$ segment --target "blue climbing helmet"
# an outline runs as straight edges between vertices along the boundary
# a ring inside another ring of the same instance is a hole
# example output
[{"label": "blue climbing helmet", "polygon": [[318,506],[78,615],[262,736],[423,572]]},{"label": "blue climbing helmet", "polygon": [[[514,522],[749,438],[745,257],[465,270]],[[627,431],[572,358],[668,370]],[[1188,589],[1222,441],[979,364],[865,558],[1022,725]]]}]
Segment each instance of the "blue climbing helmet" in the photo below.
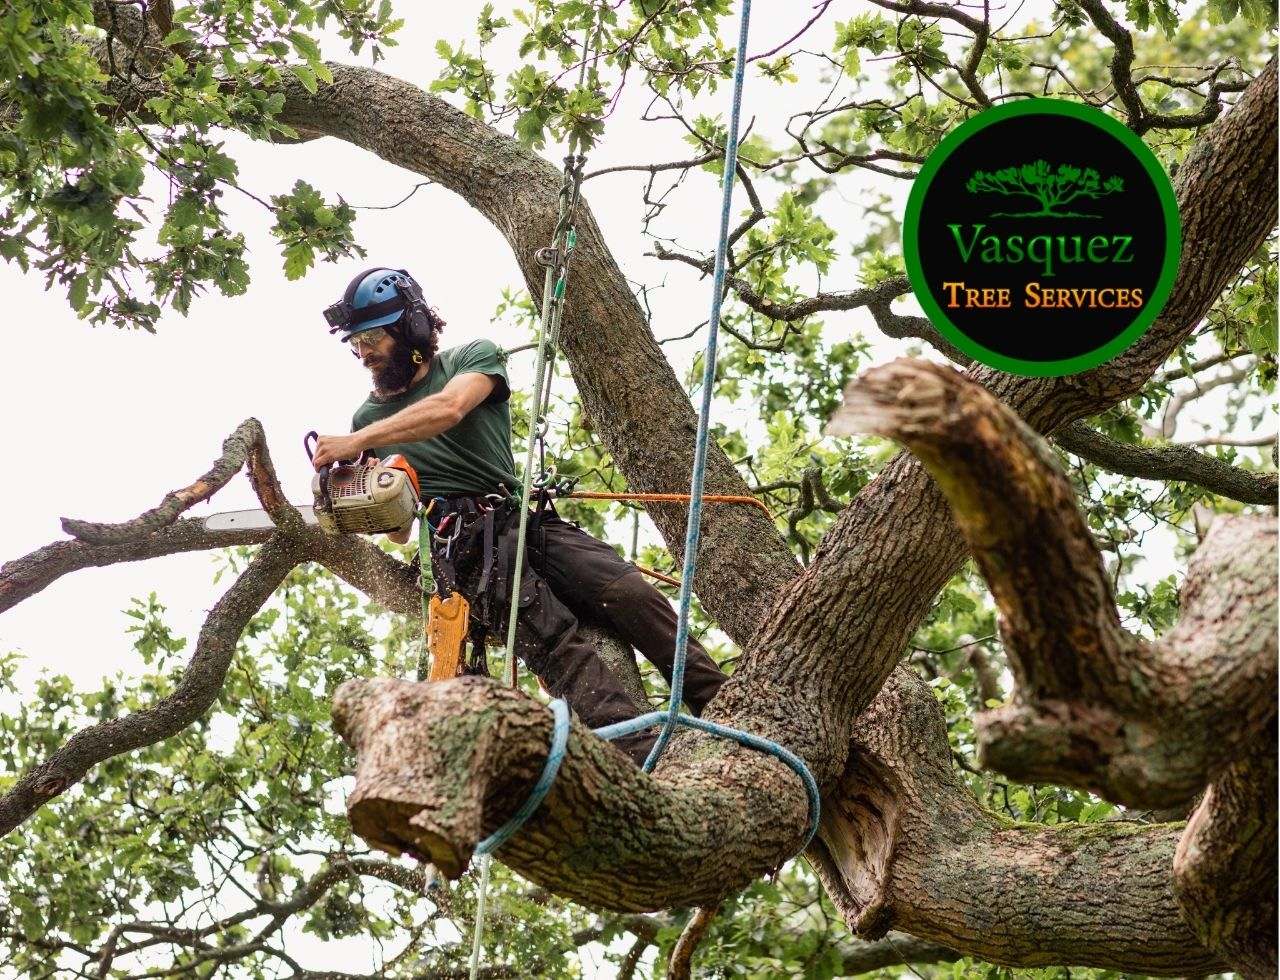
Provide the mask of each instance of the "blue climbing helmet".
[{"label": "blue climbing helmet", "polygon": [[327,308],[324,313],[331,334],[338,334],[344,342],[356,335],[381,326],[400,335],[402,339],[416,349],[430,350],[436,333],[446,324],[427,304],[420,286],[406,271],[377,267],[361,273],[350,281],[341,300]]}]

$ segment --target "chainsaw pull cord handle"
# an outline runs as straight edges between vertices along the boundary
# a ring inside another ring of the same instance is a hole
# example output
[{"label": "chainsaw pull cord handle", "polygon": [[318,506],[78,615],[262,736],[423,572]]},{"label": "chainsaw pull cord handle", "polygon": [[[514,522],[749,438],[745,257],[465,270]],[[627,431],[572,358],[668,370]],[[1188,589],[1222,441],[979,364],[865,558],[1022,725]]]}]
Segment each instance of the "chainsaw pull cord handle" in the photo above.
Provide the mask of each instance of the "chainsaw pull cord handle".
[{"label": "chainsaw pull cord handle", "polygon": [[[327,511],[329,499],[329,480],[331,464],[325,464],[319,469],[320,491],[319,499],[314,503],[318,507]],[[314,429],[305,435],[303,442],[309,461],[314,459],[315,448],[314,443],[318,443],[318,433]]]}]

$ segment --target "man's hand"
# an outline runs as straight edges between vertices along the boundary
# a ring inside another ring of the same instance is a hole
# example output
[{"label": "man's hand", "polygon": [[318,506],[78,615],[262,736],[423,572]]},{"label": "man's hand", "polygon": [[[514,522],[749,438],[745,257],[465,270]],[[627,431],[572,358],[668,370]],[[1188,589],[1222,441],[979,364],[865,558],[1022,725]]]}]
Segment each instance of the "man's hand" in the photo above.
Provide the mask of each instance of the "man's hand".
[{"label": "man's hand", "polygon": [[321,435],[317,437],[316,447],[312,461],[313,467],[318,470],[323,466],[343,460],[356,460],[366,447],[358,432],[345,435]]},{"label": "man's hand", "polygon": [[399,544],[405,544],[409,541],[412,524],[412,522],[399,529],[388,532],[385,535],[393,542]]}]

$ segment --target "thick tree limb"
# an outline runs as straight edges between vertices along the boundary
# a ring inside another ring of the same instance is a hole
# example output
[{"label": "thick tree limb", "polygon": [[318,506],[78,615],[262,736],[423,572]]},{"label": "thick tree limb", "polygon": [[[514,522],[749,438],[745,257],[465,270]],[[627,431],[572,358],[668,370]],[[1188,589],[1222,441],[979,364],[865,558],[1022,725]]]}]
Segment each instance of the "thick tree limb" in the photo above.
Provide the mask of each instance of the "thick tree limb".
[{"label": "thick tree limb", "polygon": [[231,588],[212,609],[202,629],[192,657],[175,691],[149,708],[81,730],[44,762],[24,774],[0,800],[0,835],[7,834],[45,803],[79,781],[93,765],[132,749],[152,744],[179,732],[206,711],[217,696],[243,628],[300,559],[295,545],[284,537],[274,537],[266,543]]},{"label": "thick tree limb", "polygon": [[1181,909],[1202,943],[1220,952],[1245,978],[1269,978],[1277,976],[1277,910],[1275,876],[1277,861],[1277,797],[1276,732],[1274,726],[1259,741],[1258,749],[1227,769],[1210,787],[1188,823],[1174,860],[1174,887]]},{"label": "thick tree limb", "polygon": [[1245,503],[1274,505],[1277,501],[1278,474],[1246,470],[1184,445],[1170,445],[1151,447],[1123,443],[1102,434],[1082,420],[1066,425],[1054,435],[1054,440],[1065,449],[1114,473],[1147,479],[1183,481],[1200,486],[1216,494]]},{"label": "thick tree limb", "polygon": [[1227,517],[1217,520],[1189,567],[1179,625],[1159,641],[1149,642],[1122,629],[1108,576],[1068,482],[1044,442],[988,392],[951,369],[918,361],[900,360],[865,373],[847,389],[838,425],[873,432],[901,441],[923,462],[943,491],[998,604],[1004,643],[1018,686],[1014,703],[978,717],[983,762],[1020,781],[1080,786],[1127,805],[1154,808],[1189,802],[1218,770],[1247,753],[1274,717],[1276,697],[1276,520],[1272,515]]},{"label": "thick tree limb", "polygon": [[[1122,823],[1037,825],[1016,823],[979,805],[953,769],[942,710],[931,690],[913,671],[897,669],[859,722],[845,773],[831,793],[819,840],[809,853],[824,886],[856,933],[873,941],[892,927],[997,964],[1027,968],[1052,964],[1092,966],[1150,975],[1192,975],[1221,969],[1222,961],[1202,948],[1179,912],[1169,872],[1182,825],[1145,825]],[[1105,894],[1105,915],[1091,912]]]},{"label": "thick tree limb", "polygon": [[[733,748],[734,758],[708,751],[679,781],[655,779],[639,770],[623,753],[574,722],[566,754],[552,791],[521,831],[497,852],[499,857],[534,883],[585,904],[614,911],[634,912],[717,903],[726,892],[751,881],[760,862],[774,864],[801,844],[807,807],[795,775],[783,764],[750,749]],[[335,694],[334,717],[339,733],[357,751],[357,784],[347,803],[353,829],[375,848],[417,854],[454,879],[464,872],[477,842],[497,828],[525,798],[542,769],[551,742],[552,718],[547,708],[489,679],[467,677],[425,685],[390,679],[346,681]]]},{"label": "thick tree limb", "polygon": [[212,531],[204,529],[202,520],[181,519],[145,537],[118,544],[93,545],[80,541],[57,541],[0,566],[0,613],[41,591],[66,574],[86,567],[103,567],[123,562],[138,561],[174,554],[264,543],[274,532],[268,529]]}]

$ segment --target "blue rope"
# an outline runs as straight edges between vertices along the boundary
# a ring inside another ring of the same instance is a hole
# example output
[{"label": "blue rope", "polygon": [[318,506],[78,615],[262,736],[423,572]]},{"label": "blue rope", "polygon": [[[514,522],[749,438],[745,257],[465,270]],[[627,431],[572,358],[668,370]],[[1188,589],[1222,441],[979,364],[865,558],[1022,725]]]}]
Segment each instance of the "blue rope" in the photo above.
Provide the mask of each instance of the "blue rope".
[{"label": "blue rope", "polygon": [[681,715],[692,593],[700,534],[703,490],[709,439],[709,424],[716,366],[718,335],[723,297],[733,190],[736,176],[738,142],[751,0],[743,0],[734,72],[730,123],[726,141],[719,235],[714,266],[712,299],[704,361],[701,401],[690,494],[690,510],[686,532],[676,640],[669,701],[666,712],[654,712],[629,721],[595,730],[599,737],[610,739],[637,732],[661,721],[662,729],[642,768],[652,773],[677,725],[689,727],[732,740],[782,760],[801,778],[808,796],[810,823],[803,847],[807,847],[816,832],[820,817],[820,799],[816,781],[802,759],[770,739],[690,716]]},{"label": "blue rope", "polygon": [[556,699],[549,704],[554,714],[555,724],[550,751],[541,774],[528,797],[517,812],[500,828],[477,845],[475,854],[483,856],[490,854],[515,834],[536,810],[548,793],[554,783],[565,754],[570,725],[570,712],[565,699]]},{"label": "blue rope", "polygon": [[[676,727],[681,726],[697,729],[767,753],[788,765],[802,779],[809,802],[809,825],[802,850],[809,845],[819,826],[820,800],[817,783],[803,760],[774,741],[720,724],[680,714],[682,699],[692,593],[699,539],[712,395],[714,386],[718,334],[724,285],[733,189],[735,180],[740,116],[751,0],[743,0],[734,72],[731,117],[726,143],[720,228],[714,267],[712,303],[704,362],[702,396],[690,494],[690,511],[687,525],[671,692],[667,709],[594,730],[596,735],[608,741],[662,723],[663,727],[643,767],[645,772],[652,772]],[[521,809],[505,825],[477,846],[476,853],[486,856],[512,836],[533,813],[549,791],[563,758],[569,725],[568,707],[561,699],[551,703],[557,719],[551,749],[541,777]]]},{"label": "blue rope", "polygon": [[714,265],[712,301],[704,360],[701,403],[690,494],[690,509],[685,540],[678,620],[669,704],[665,722],[643,767],[646,772],[653,771],[679,721],[683,690],[692,592],[699,540],[712,393],[714,388],[718,333],[724,284],[733,188],[736,174],[737,146],[751,0],[743,0],[734,73],[731,115],[725,150],[725,161],[722,177],[722,197],[719,235]]},{"label": "blue rope", "polygon": [[[778,758],[790,767],[802,779],[809,802],[809,824],[805,839],[799,850],[806,849],[818,830],[821,809],[819,790],[815,779],[802,759],[784,747],[766,738],[693,716],[679,714],[676,725],[692,728],[734,741]],[[612,740],[650,727],[669,717],[667,712],[655,711],[638,717],[593,730],[599,738]]]}]

